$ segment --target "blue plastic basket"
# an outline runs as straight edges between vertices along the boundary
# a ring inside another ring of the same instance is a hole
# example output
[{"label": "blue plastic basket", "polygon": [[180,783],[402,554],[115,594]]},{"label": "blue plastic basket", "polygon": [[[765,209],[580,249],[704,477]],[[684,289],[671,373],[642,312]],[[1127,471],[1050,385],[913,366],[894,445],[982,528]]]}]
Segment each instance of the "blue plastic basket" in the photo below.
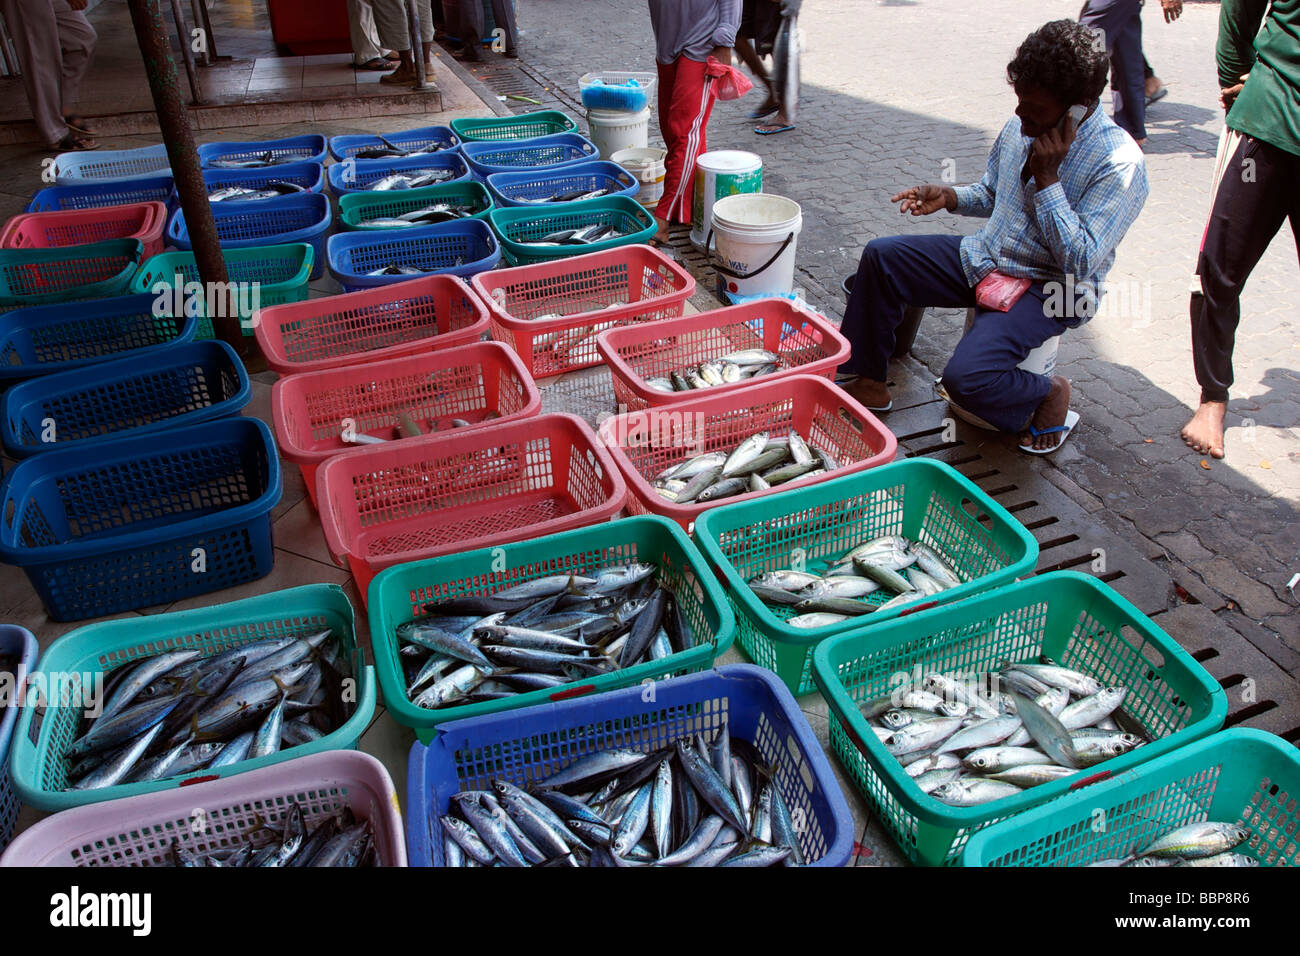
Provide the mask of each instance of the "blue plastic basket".
[{"label": "blue plastic basket", "polygon": [[272,182],[290,182],[310,192],[319,193],[324,192],[324,166],[316,162],[302,162],[264,168],[242,169],[230,169],[214,168],[204,169],[202,175],[209,193],[217,189],[228,186],[241,186],[253,189],[260,189]]},{"label": "blue plastic basket", "polygon": [[190,341],[195,337],[197,318],[171,315],[170,311],[157,309],[157,297],[151,294],[136,294],[81,303],[73,310],[61,305],[45,306],[15,310],[0,316],[0,387],[34,377],[86,367],[103,361],[129,355],[134,359]]},{"label": "blue plastic basket", "polygon": [[143,258],[144,246],[139,239],[116,239],[76,246],[26,250],[0,250],[0,308],[13,308],[109,297],[125,294]]},{"label": "blue plastic basket", "polygon": [[[331,204],[326,196],[320,193],[308,193],[267,200],[216,204],[211,206],[216,227],[223,249],[239,249],[295,243],[309,243],[315,251],[311,279],[319,278],[323,273],[326,234],[332,222]],[[182,251],[191,251],[192,247],[183,211],[178,209],[168,228],[168,241]]]},{"label": "blue plastic basket", "polygon": [[578,191],[611,190],[608,195],[622,195],[632,199],[639,190],[640,182],[622,167],[612,162],[598,160],[552,170],[533,170],[492,174],[487,177],[487,186],[499,204],[506,207],[552,205],[563,200],[551,200],[551,196]]},{"label": "blue plastic basket", "polygon": [[174,181],[169,171],[166,175],[157,175],[148,178],[64,186],[49,186],[37,192],[27,206],[26,212],[45,212],[97,208],[154,201],[166,202],[171,209],[175,204]]},{"label": "blue plastic basket", "polygon": [[548,136],[514,142],[465,142],[460,148],[468,164],[477,177],[484,180],[491,174],[543,169],[554,169],[588,162],[601,158],[598,149],[591,141],[576,133],[561,133]]},{"label": "blue plastic basket", "polygon": [[[380,134],[392,145],[400,148],[417,149],[438,145],[444,149],[453,149],[461,143],[460,137],[447,126],[429,126],[390,133]],[[381,148],[385,145],[376,134],[350,134],[331,137],[329,141],[329,153],[336,160],[343,161],[368,148]]]},{"label": "blue plastic basket", "polygon": [[[20,707],[9,691],[5,691],[0,712],[0,851],[9,844],[21,807],[21,803],[12,786],[9,764],[9,750],[11,737],[18,719]],[[11,686],[13,694],[26,683],[27,674],[35,667],[39,651],[37,641],[32,633],[26,629],[15,625],[0,624],[0,654],[17,657],[17,664]]]},{"label": "blue plastic basket", "polygon": [[349,159],[329,166],[326,171],[328,187],[334,195],[339,196],[362,191],[368,191],[372,185],[395,173],[427,169],[452,170],[453,177],[443,182],[455,182],[470,178],[472,173],[464,158],[459,152],[445,152],[394,159],[356,160]]},{"label": "blue plastic basket", "polygon": [[9,456],[19,458],[77,447],[92,456],[97,443],[234,415],[247,404],[252,394],[247,372],[234,350],[222,341],[190,342],[143,357],[134,356],[27,381],[9,390],[4,397],[4,414],[0,422],[0,440]]},{"label": "blue plastic basket", "polygon": [[751,742],[764,761],[775,766],[775,780],[797,826],[805,859],[811,866],[842,867],[849,861],[854,837],[852,815],[821,746],[791,694],[769,671],[750,665],[729,665],[712,670],[655,682],[650,700],[642,686],[443,724],[432,744],[414,744],[408,763],[406,827],[410,866],[443,866],[443,831],[437,818],[448,811],[451,795],[464,790],[491,789],[492,780],[503,779],[520,786],[544,779],[582,755],[622,746],[650,752],[693,733],[717,730],[725,713],[731,734]]},{"label": "blue plastic basket", "polygon": [[272,568],[271,511],[281,497],[281,472],[273,435],[262,421],[242,416],[102,443],[93,448],[51,452],[22,461],[7,475],[0,492],[0,560],[23,568],[51,618],[72,621],[160,605],[256,580]]},{"label": "blue plastic basket", "polygon": [[[272,158],[282,163],[286,161],[325,164],[327,157],[326,143],[324,135],[308,134],[269,141],[239,141],[206,143],[197,146],[197,152],[202,168],[213,168],[213,162],[217,160],[232,161],[261,159],[269,153]],[[266,169],[275,167],[260,167]]]},{"label": "blue plastic basket", "polygon": [[358,291],[410,280],[418,277],[409,275],[372,276],[368,274],[391,264],[404,264],[426,270],[426,274],[447,274],[466,278],[495,267],[501,259],[501,249],[496,237],[485,221],[468,219],[409,229],[340,233],[329,238],[327,252],[330,272],[346,292]]},{"label": "blue plastic basket", "polygon": [[51,169],[56,178],[56,183],[61,186],[112,181],[148,179],[172,174],[165,144],[122,150],[101,150],[90,152],[72,152],[60,154],[56,157]]}]

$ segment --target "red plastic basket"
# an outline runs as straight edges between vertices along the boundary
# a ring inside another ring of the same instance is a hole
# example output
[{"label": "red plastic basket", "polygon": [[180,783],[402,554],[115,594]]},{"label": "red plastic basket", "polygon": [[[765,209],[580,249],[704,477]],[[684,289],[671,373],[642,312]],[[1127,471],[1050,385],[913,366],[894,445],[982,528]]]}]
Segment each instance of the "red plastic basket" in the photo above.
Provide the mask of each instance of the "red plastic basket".
[{"label": "red plastic basket", "polygon": [[316,501],[315,476],[318,466],[333,455],[359,447],[341,439],[346,426],[359,434],[386,430],[390,438],[396,414],[404,411],[423,424],[435,420],[444,434],[451,427],[450,419],[468,420],[471,428],[538,415],[541,403],[539,392],[514,353],[499,343],[481,342],[449,349],[352,366],[286,376],[275,383],[271,392],[272,420],[283,457],[299,465],[313,505]]},{"label": "red plastic basket", "polygon": [[[656,514],[674,520],[689,533],[696,518],[708,508],[780,493],[789,489],[892,462],[897,452],[897,439],[876,417],[834,384],[818,376],[796,375],[716,396],[707,391],[696,392],[697,398],[664,408],[652,408],[621,414],[603,421],[598,433],[622,473],[629,488],[626,509],[633,514]],[[841,467],[824,475],[797,479],[768,490],[737,495],[711,502],[676,505],[657,495],[652,482],[662,471],[695,455],[716,451],[728,452],[752,434],[767,431],[773,438],[785,436],[793,429],[809,442],[836,458]]]},{"label": "red plastic basket", "polygon": [[437,350],[478,341],[489,327],[486,309],[461,278],[447,275],[434,275],[364,291],[264,308],[255,335],[269,366],[280,374],[320,370]]},{"label": "red plastic basket", "polygon": [[622,508],[627,490],[619,471],[588,425],[574,415],[554,414],[475,429],[467,434],[433,435],[337,454],[318,467],[316,479],[321,521],[328,547],[338,564],[348,563],[363,596],[376,573],[395,564],[504,544],[589,525],[613,518]]},{"label": "red plastic basket", "polygon": [[682,316],[685,302],[695,291],[695,280],[685,269],[648,245],[629,245],[606,251],[541,263],[480,273],[472,278],[472,286],[487,308],[494,338],[507,344],[520,356],[530,374],[537,379],[601,363],[594,337],[600,330]]},{"label": "red plastic basket", "polygon": [[[757,384],[797,375],[815,374],[832,379],[836,368],[850,356],[850,344],[824,317],[801,308],[786,299],[765,299],[658,323],[602,332],[597,339],[598,353],[610,369],[617,404],[631,410],[681,403],[708,393],[709,397],[743,391]],[[777,353],[781,368],[762,377],[697,392],[661,392],[645,384],[648,378],[667,377],[671,371],[753,347]]]},{"label": "red plastic basket", "polygon": [[0,248],[11,249],[51,248],[78,245],[113,239],[139,239],[144,245],[144,258],[160,254],[164,248],[163,233],[167,224],[168,210],[163,202],[144,202],[125,205],[20,214],[10,219],[0,233]]}]

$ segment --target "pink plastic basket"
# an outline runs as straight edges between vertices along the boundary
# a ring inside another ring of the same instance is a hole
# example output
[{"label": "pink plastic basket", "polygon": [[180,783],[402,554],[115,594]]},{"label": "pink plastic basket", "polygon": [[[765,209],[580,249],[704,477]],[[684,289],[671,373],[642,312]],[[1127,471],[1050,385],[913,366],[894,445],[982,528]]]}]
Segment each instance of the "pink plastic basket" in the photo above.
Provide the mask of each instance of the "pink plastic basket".
[{"label": "pink plastic basket", "polygon": [[541,396],[516,355],[499,343],[480,342],[445,350],[287,376],[276,382],[271,392],[272,420],[283,457],[298,464],[314,506],[316,502],[315,474],[319,465],[333,455],[359,447],[342,439],[344,429],[391,438],[396,414],[404,412],[427,428],[432,420],[443,434],[452,428],[451,419],[469,421],[471,428],[538,415]]},{"label": "pink plastic basket", "polygon": [[[708,508],[770,495],[891,462],[897,454],[897,438],[872,414],[834,384],[818,376],[798,375],[715,396],[707,390],[694,393],[700,397],[662,408],[653,408],[621,414],[603,421],[598,433],[626,480],[629,490],[626,507],[633,514],[657,514],[673,520],[689,533],[697,517]],[[793,428],[807,441],[836,458],[840,467],[824,475],[798,479],[764,491],[747,493],[700,504],[673,504],[656,493],[652,481],[667,468],[699,454],[715,451],[729,452],[754,433],[767,432],[774,438],[786,436]]]},{"label": "pink plastic basket", "polygon": [[486,309],[461,278],[447,275],[432,275],[375,289],[263,308],[255,335],[270,368],[282,374],[320,370],[438,350],[478,341],[489,328]]},{"label": "pink plastic basket", "polygon": [[392,565],[503,544],[585,526],[612,518],[622,507],[627,490],[619,471],[588,425],[574,415],[556,414],[478,428],[464,435],[454,431],[336,454],[319,467],[316,477],[320,517],[329,550],[340,565],[347,561],[363,597],[374,574]]},{"label": "pink plastic basket", "polygon": [[246,834],[263,824],[275,829],[295,800],[301,805],[308,827],[346,807],[372,822],[379,858],[383,866],[407,866],[403,828],[394,784],[382,764],[369,755],[355,751],[327,751],[289,760],[240,775],[70,809],[46,818],[18,836],[0,858],[0,866],[109,866],[169,866],[173,841],[198,854],[243,845]]},{"label": "pink plastic basket", "polygon": [[668,377],[671,372],[737,351],[754,348],[767,350],[778,354],[780,369],[761,378],[707,389],[709,397],[746,390],[752,385],[809,373],[832,379],[836,368],[850,356],[850,344],[824,317],[801,308],[786,299],[765,299],[662,322],[601,332],[596,341],[599,354],[610,369],[614,393],[618,404],[632,410],[674,404],[698,397],[705,392],[663,392],[646,385],[647,378]]},{"label": "pink plastic basket", "polygon": [[695,280],[681,266],[647,245],[633,245],[542,263],[479,273],[471,279],[474,290],[488,309],[493,337],[514,349],[531,375],[538,378],[599,364],[595,336],[600,330],[682,316],[685,301],[695,292]]},{"label": "pink plastic basket", "polygon": [[0,248],[11,249],[51,248],[78,245],[113,239],[139,239],[144,245],[144,259],[159,254],[165,249],[163,235],[169,214],[163,202],[144,202],[95,208],[21,214],[10,219],[0,233]]}]

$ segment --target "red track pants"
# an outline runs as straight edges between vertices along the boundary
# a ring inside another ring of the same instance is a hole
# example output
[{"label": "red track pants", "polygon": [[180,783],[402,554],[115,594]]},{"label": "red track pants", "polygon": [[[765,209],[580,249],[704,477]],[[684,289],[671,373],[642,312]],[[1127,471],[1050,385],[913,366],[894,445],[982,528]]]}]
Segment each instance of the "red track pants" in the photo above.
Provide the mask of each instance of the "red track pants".
[{"label": "red track pants", "polygon": [[656,216],[669,222],[686,223],[691,222],[696,158],[707,150],[706,129],[714,98],[711,94],[712,80],[705,78],[706,64],[682,56],[671,64],[657,63],[659,82],[659,122],[667,149],[664,193],[656,208]]}]

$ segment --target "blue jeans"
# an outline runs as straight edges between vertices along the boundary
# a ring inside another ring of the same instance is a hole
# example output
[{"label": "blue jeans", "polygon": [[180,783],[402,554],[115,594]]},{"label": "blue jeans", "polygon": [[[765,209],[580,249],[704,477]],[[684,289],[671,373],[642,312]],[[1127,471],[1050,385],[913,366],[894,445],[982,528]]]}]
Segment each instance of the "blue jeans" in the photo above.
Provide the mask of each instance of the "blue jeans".
[{"label": "blue jeans", "polygon": [[[871,241],[864,249],[841,329],[853,346],[852,356],[840,370],[885,382],[896,331],[906,306],[956,308],[976,306],[975,295],[962,270],[959,252],[961,237],[948,235],[892,236]],[[1011,432],[1022,431],[1051,388],[1051,379],[1016,367],[1034,349],[1078,322],[1049,314],[1043,304],[1047,296],[1042,283],[1034,283],[1007,313],[977,309],[974,326],[963,336],[943,372],[943,386],[958,404],[1001,430]]]},{"label": "blue jeans", "polygon": [[1080,18],[1081,24],[1104,31],[1107,52],[1111,60],[1113,93],[1113,118],[1116,124],[1129,133],[1136,140],[1145,139],[1145,66],[1141,37],[1141,0],[1088,0]]}]

